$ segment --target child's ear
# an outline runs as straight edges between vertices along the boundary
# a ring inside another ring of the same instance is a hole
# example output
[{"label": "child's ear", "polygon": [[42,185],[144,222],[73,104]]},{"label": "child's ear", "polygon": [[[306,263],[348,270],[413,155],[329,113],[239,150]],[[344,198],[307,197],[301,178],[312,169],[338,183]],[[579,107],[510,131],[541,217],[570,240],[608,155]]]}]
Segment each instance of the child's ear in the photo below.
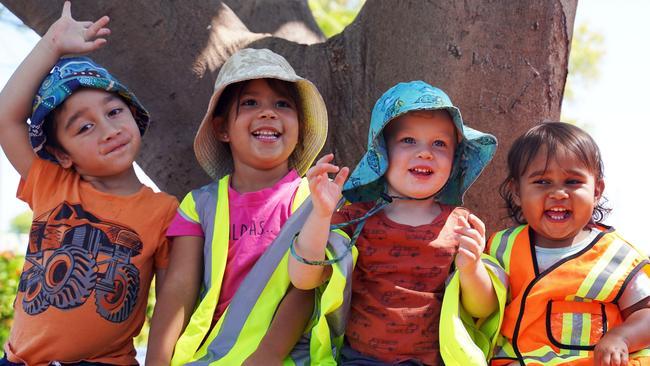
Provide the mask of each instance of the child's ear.
[{"label": "child's ear", "polygon": [[514,180],[510,180],[508,183],[509,190],[512,192],[512,197],[514,202],[517,206],[521,207],[521,202],[519,189],[519,185]]},{"label": "child's ear", "polygon": [[67,169],[73,166],[73,163],[69,155],[61,149],[48,146],[46,146],[47,151],[52,155],[55,157],[58,162],[63,168]]},{"label": "child's ear", "polygon": [[230,140],[227,129],[227,124],[223,117],[217,116],[215,116],[212,121],[213,125],[216,128],[217,132],[217,138],[219,141],[228,143]]},{"label": "child's ear", "polygon": [[594,200],[595,198],[595,203],[598,203],[602,196],[605,188],[605,184],[603,179],[598,179],[595,183],[595,195]]}]

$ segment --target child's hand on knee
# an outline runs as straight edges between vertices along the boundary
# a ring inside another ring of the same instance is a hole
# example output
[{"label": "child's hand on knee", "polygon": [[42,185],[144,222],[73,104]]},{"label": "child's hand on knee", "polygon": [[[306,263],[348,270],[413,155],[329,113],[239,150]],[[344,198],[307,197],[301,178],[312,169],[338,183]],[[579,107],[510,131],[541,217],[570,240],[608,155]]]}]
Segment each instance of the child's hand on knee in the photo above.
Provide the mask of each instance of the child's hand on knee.
[{"label": "child's hand on knee", "polygon": [[470,214],[468,220],[464,217],[459,218],[460,225],[455,227],[455,231],[459,238],[459,245],[458,252],[455,259],[455,265],[460,271],[467,272],[475,271],[480,262],[480,258],[485,246],[485,225],[477,216]]},{"label": "child's hand on knee", "polygon": [[[349,173],[349,168],[345,167],[341,168],[335,165],[330,163],[334,158],[334,155],[330,153],[319,159],[315,166],[309,169],[306,175],[309,182],[311,197],[314,207],[314,212],[321,217],[331,217],[341,196],[342,187]],[[328,173],[337,173],[333,181],[328,178]]]},{"label": "child's hand on knee", "polygon": [[596,345],[594,351],[594,366],[624,366],[628,364],[628,357],[629,355],[627,343],[623,337],[619,335],[614,331],[607,332]]},{"label": "child's hand on knee", "polygon": [[72,18],[70,1],[66,1],[63,6],[61,17],[51,25],[43,39],[48,42],[52,50],[59,55],[88,53],[97,49],[104,45],[107,41],[104,37],[109,35],[110,31],[106,26],[109,21],[109,16],[104,16],[94,22],[88,21],[78,21]]}]

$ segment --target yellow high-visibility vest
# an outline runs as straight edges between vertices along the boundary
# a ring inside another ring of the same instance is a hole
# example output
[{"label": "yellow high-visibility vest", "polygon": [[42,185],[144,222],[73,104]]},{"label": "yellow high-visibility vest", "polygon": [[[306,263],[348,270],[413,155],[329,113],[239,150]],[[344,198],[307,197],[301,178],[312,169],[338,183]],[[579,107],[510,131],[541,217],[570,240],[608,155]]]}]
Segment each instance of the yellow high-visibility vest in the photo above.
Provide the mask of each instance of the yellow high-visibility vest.
[{"label": "yellow high-visibility vest", "polygon": [[[214,327],[210,328],[219,297],[226,263],[229,239],[228,175],[218,181],[191,192],[182,201],[179,212],[195,222],[201,222],[205,233],[203,286],[199,302],[185,330],[177,342],[171,365],[239,365],[255,351],[268,329],[278,306],[287,291],[290,281],[288,274],[288,248],[295,234],[301,229],[312,207],[309,195],[307,180],[303,178],[294,198],[291,215],[274,241],[260,258],[243,281],[226,310]],[[317,290],[317,309],[314,313],[309,329],[285,361],[284,365],[336,365],[335,359],[342,342],[349,300],[343,293],[350,284],[345,278],[350,278],[357,251],[353,248],[352,254],[334,265],[332,277],[329,282]],[[340,256],[346,252],[349,238],[340,231],[330,235],[327,251],[328,256]]]}]

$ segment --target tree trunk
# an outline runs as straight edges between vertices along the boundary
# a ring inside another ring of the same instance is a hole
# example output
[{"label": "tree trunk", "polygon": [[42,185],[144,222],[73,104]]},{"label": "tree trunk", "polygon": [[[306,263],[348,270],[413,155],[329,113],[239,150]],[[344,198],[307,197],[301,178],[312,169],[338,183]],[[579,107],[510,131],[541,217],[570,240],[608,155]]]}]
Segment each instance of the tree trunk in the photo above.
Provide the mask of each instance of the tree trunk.
[{"label": "tree trunk", "polygon": [[[325,98],[330,119],[329,139],[322,153],[334,152],[338,163],[353,167],[365,150],[370,112],[378,97],[396,82],[421,79],[445,90],[459,107],[467,124],[498,136],[500,148],[495,159],[466,197],[467,206],[484,218],[490,232],[508,224],[497,189],[505,174],[505,155],[513,139],[532,126],[542,121],[559,119],[577,0],[522,1],[518,0],[410,1],[368,0],[355,20],[340,34],[325,41],[308,8],[306,0],[190,1],[133,0],[126,2],[109,1],[75,2],[72,15],[78,19],[95,19],[104,14],[110,15],[112,32],[107,47],[91,55],[131,88],[153,115],[153,122],[144,140],[144,146],[138,162],[161,189],[179,196],[207,182],[208,178],[195,161],[192,148],[193,137],[206,108],[218,70],[230,54],[243,47],[268,48],[286,57],[299,74],[314,82]],[[43,34],[60,13],[63,1],[1,0],[4,5],[38,33]]]}]

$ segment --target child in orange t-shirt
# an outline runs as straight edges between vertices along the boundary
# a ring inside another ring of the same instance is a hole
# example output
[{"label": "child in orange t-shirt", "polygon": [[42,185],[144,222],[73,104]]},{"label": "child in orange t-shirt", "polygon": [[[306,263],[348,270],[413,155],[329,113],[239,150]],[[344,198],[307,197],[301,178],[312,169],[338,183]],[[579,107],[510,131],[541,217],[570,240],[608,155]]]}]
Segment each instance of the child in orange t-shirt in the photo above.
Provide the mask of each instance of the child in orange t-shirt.
[{"label": "child in orange t-shirt", "polygon": [[[167,263],[166,227],[175,214],[178,200],[166,194],[155,192],[141,183],[135,173],[133,164],[150,116],[133,94],[103,68],[84,57],[58,58],[65,54],[89,52],[106,43],[108,17],[103,17],[95,22],[78,22],[71,17],[70,3],[66,1],[61,17],[51,27],[19,67],[0,94],[0,143],[9,160],[22,177],[17,196],[29,204],[34,213],[26,258],[14,306],[14,323],[0,365],[44,365],[59,363],[70,365],[137,365],[132,338],[139,333],[145,318],[149,287],[154,273],[161,283]],[[29,116],[30,126],[24,122]]]},{"label": "child in orange t-shirt", "polygon": [[[485,266],[479,261],[485,242],[485,227],[477,217],[460,207],[464,193],[480,174],[492,157],[496,147],[496,138],[464,126],[459,111],[444,92],[422,81],[399,84],[388,90],[376,103],[371,116],[368,150],[344,186],[348,170],[331,164],[332,155],[325,156],[307,173],[314,207],[295,243],[289,263],[289,273],[294,286],[305,289],[317,287],[330,277],[335,259],[323,261],[331,222],[353,224],[344,228],[359,252],[352,278],[352,297],[341,360],[342,364],[384,365],[393,363],[442,365],[438,334],[438,327],[446,278],[453,262],[460,274],[462,304],[473,317],[486,317],[497,308],[497,299]],[[345,198],[352,203],[334,212],[342,190]],[[327,173],[338,173],[332,182],[327,177]]]}]

